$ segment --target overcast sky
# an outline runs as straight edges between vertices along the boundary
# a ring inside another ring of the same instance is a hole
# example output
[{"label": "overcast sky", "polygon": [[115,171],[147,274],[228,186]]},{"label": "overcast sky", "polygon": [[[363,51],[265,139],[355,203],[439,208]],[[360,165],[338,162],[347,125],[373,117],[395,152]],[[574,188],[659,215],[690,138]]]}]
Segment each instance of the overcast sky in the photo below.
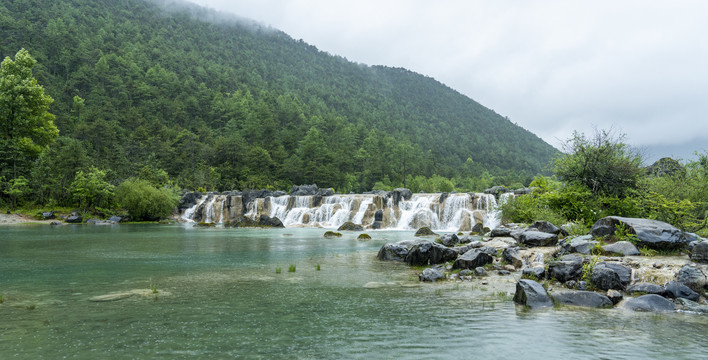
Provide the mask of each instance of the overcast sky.
[{"label": "overcast sky", "polygon": [[689,158],[694,150],[708,151],[708,1],[610,1],[436,0],[189,0],[195,3],[255,20],[283,31],[320,49],[358,63],[403,67],[436,79],[533,132],[557,148],[577,130],[591,136],[593,128],[614,130],[627,135],[627,142],[642,148],[650,160],[665,156]]}]

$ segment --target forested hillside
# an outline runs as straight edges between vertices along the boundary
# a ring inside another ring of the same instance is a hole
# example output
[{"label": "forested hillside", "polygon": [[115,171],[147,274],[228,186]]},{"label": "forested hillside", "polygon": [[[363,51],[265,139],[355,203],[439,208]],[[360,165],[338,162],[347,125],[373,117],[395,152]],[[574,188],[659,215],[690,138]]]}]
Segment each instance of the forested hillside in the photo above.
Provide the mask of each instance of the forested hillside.
[{"label": "forested hillside", "polygon": [[529,182],[556,155],[556,150],[531,133],[463,95],[430,78],[403,69],[358,64],[326,53],[276,30],[186,4],[176,7],[165,1],[123,0],[7,0],[0,2],[0,57],[13,57],[23,47],[37,61],[32,74],[54,100],[49,111],[54,115],[60,137],[40,154],[26,157],[18,174],[2,170],[6,180],[22,175],[28,178],[37,199],[53,198],[61,202],[69,198],[68,187],[80,169],[104,170],[108,181],[116,185],[127,178],[150,174],[167,175],[172,183],[191,189],[289,188],[291,184],[314,183],[344,192],[369,190],[374,186],[398,186],[421,187],[428,178],[451,178],[456,188],[470,190],[499,183]]}]

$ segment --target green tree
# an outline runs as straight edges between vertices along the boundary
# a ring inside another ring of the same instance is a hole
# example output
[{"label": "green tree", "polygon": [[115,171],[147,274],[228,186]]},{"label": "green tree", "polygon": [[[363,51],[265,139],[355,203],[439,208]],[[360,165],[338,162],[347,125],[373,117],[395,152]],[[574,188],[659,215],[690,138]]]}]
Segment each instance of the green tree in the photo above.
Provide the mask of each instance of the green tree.
[{"label": "green tree", "polygon": [[115,192],[116,201],[127,211],[133,220],[155,220],[168,217],[179,202],[179,196],[172,190],[166,187],[156,187],[147,180],[137,179],[128,179],[116,187]]},{"label": "green tree", "polygon": [[92,167],[86,171],[80,170],[76,174],[74,181],[70,184],[70,191],[84,212],[93,207],[106,207],[110,205],[114,194],[114,186],[105,181],[106,175],[105,171]]},{"label": "green tree", "polygon": [[586,138],[583,134],[575,132],[572,139],[568,141],[565,154],[557,158],[554,164],[554,171],[559,179],[571,183],[579,183],[590,189],[593,194],[611,196],[621,198],[628,196],[631,190],[636,188],[637,184],[644,172],[641,166],[641,157],[624,143],[624,134],[616,137],[609,131],[596,131],[594,138]]},{"label": "green tree", "polygon": [[10,201],[10,209],[14,211],[18,203],[18,201],[22,196],[27,194],[29,189],[28,180],[24,176],[20,176],[7,182],[6,187],[4,190],[5,194],[9,197]]},{"label": "green tree", "polygon": [[15,60],[6,57],[0,65],[0,175],[5,175],[11,178],[16,178],[19,174],[28,172],[30,163],[50,144],[58,137],[58,130],[53,121],[55,116],[47,112],[53,99],[44,93],[44,89],[33,76],[32,69],[36,62],[25,49],[21,49],[15,56]]}]

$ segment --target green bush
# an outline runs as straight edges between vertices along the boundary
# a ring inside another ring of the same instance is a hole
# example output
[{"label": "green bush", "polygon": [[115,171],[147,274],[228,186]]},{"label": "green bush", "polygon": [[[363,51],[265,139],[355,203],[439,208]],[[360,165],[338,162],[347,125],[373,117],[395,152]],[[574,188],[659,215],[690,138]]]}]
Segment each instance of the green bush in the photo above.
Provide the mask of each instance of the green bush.
[{"label": "green bush", "polygon": [[119,185],[115,191],[116,198],[119,204],[127,211],[133,220],[155,220],[168,217],[178,204],[179,198],[175,191],[164,187],[156,188],[149,182],[145,180],[135,179],[128,179]]},{"label": "green bush", "polygon": [[511,198],[501,205],[503,223],[531,223],[538,220],[545,220],[550,222],[557,226],[559,226],[567,222],[567,219],[555,210],[549,207],[544,196],[526,195]]}]

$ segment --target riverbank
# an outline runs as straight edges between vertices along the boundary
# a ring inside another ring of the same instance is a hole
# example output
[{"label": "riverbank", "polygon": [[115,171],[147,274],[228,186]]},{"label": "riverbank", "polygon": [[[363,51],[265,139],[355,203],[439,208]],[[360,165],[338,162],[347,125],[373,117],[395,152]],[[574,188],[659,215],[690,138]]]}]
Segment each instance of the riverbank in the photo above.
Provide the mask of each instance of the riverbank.
[{"label": "riverbank", "polygon": [[15,225],[19,224],[40,223],[49,224],[53,220],[39,220],[31,216],[22,214],[10,214],[2,213],[0,216],[0,225]]}]

